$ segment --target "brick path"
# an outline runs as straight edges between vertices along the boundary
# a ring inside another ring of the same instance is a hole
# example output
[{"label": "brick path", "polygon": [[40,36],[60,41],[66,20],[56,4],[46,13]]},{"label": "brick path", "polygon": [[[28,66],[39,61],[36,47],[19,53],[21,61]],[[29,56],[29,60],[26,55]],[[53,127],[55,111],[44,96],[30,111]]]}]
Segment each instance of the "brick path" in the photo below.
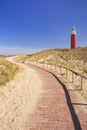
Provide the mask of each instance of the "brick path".
[{"label": "brick path", "polygon": [[27,120],[24,125],[25,130],[87,130],[87,103],[84,103],[83,101],[76,91],[68,91],[68,88],[54,75],[37,67],[30,65],[28,66],[35,70],[39,75],[42,81],[43,85],[43,93],[42,93],[37,106],[36,111],[35,111],[31,114],[27,116]]}]

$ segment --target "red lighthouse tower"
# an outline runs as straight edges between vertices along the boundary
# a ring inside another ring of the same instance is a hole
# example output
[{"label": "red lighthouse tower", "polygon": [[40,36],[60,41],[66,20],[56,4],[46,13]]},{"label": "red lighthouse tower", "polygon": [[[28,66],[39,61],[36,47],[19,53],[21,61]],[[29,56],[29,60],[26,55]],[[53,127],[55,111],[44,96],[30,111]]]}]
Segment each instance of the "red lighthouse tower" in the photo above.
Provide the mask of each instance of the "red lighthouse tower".
[{"label": "red lighthouse tower", "polygon": [[75,49],[76,47],[76,31],[74,27],[72,28],[71,37],[71,49]]}]

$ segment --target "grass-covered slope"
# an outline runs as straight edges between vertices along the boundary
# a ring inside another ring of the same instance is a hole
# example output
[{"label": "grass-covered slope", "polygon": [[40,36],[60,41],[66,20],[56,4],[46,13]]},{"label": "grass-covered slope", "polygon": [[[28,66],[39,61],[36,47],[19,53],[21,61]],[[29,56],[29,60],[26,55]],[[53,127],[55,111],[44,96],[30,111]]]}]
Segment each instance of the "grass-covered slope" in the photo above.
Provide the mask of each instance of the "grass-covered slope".
[{"label": "grass-covered slope", "polygon": [[37,60],[41,62],[51,63],[54,64],[58,64],[69,68],[79,72],[85,75],[87,75],[87,47],[80,47],[76,49],[55,49],[45,50],[41,52],[31,55],[27,55],[18,57],[18,61],[24,62],[28,62],[28,60]]},{"label": "grass-covered slope", "polygon": [[13,79],[16,73],[20,71],[20,70],[19,66],[10,62],[5,59],[5,57],[0,57],[0,86],[3,85],[4,85],[9,81]]}]

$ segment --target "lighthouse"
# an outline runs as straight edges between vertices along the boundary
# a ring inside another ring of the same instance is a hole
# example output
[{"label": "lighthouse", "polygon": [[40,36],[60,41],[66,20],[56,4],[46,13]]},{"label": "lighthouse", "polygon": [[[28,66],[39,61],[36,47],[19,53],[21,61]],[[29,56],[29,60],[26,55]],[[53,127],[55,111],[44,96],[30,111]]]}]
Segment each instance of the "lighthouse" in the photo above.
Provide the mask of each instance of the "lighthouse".
[{"label": "lighthouse", "polygon": [[75,49],[76,47],[76,31],[75,27],[73,27],[71,33],[71,49]]}]

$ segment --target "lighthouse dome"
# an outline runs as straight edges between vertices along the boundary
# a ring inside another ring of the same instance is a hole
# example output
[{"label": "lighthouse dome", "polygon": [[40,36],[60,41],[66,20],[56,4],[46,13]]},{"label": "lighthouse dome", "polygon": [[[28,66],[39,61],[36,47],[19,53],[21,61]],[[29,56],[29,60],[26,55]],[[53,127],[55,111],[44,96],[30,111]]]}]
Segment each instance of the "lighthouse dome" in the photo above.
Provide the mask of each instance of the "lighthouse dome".
[{"label": "lighthouse dome", "polygon": [[72,27],[71,35],[72,34],[76,34],[76,30],[75,27]]}]

